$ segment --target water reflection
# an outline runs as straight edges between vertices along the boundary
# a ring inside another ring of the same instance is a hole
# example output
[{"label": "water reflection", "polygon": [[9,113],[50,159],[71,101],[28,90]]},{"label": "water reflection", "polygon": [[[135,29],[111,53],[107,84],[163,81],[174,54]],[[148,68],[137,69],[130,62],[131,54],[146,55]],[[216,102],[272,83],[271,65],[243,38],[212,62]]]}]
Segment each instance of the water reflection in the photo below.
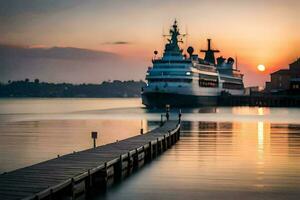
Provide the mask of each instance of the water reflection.
[{"label": "water reflection", "polygon": [[[90,148],[91,148],[93,144],[91,139],[90,132],[95,131],[99,132],[99,137],[97,140],[97,145],[102,145],[134,136],[140,133],[141,125],[141,120],[48,120],[44,121],[33,121],[2,123],[0,121],[0,173],[29,165],[56,157],[59,153],[61,155]],[[143,118],[142,128],[143,127],[144,132],[157,126],[158,122],[149,122]]]},{"label": "water reflection", "polygon": [[208,122],[184,121],[182,128],[182,136],[180,141],[171,149],[133,176],[118,186],[111,188],[105,196],[94,198],[97,199],[167,199],[286,199],[298,199],[300,192],[300,125],[272,124],[260,121],[256,122]]},{"label": "water reflection", "polygon": [[[300,109],[292,108],[226,107],[214,108],[182,109],[183,119],[181,140],[167,152],[124,182],[118,186],[111,188],[105,196],[96,197],[96,199],[196,199],[298,199],[300,192]],[[142,107],[139,99],[68,99],[50,100],[45,99],[23,100],[17,99],[15,100],[0,100],[0,172],[7,171],[55,157],[59,154],[64,154],[92,147],[90,131],[97,131],[101,134],[96,144],[100,145],[112,142],[139,134],[142,126],[145,131],[159,125],[160,115],[165,110],[148,110]],[[176,118],[179,110],[173,110],[171,117]]]},{"label": "water reflection", "polygon": [[264,145],[264,123],[260,121],[261,122],[258,122],[257,130],[258,136],[258,152],[262,153],[263,155]]}]

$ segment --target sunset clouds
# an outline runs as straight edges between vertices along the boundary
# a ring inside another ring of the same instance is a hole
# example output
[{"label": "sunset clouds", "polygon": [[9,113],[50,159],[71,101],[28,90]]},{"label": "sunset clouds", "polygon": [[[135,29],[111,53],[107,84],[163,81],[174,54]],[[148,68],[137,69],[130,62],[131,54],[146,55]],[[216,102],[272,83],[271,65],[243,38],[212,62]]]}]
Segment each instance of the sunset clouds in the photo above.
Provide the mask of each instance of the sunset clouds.
[{"label": "sunset clouds", "polygon": [[[286,65],[300,55],[300,15],[299,10],[300,2],[296,0],[281,1],[277,0],[261,1],[257,0],[247,1],[227,0],[223,1],[209,0],[200,1],[192,0],[185,1],[173,0],[160,1],[156,0],[152,1],[141,0],[137,1],[123,1],[119,0],[105,1],[89,0],[83,1],[75,0],[45,1],[31,0],[24,1],[16,0],[0,1],[0,36],[0,43],[40,47],[45,46],[74,47],[112,52],[137,62],[146,70],[145,61],[149,63],[155,48],[161,53],[163,49],[164,40],[161,35],[166,32],[174,19],[178,19],[182,32],[188,31],[189,35],[185,41],[189,44],[183,44],[182,49],[192,44],[195,49],[195,53],[199,53],[199,49],[206,47],[206,38],[212,38],[214,47],[219,49],[224,56],[238,56],[242,71],[246,73],[245,78],[246,84],[251,85],[257,83],[261,85],[268,77],[268,73]],[[263,63],[266,67],[266,72],[257,75],[256,66]]]}]

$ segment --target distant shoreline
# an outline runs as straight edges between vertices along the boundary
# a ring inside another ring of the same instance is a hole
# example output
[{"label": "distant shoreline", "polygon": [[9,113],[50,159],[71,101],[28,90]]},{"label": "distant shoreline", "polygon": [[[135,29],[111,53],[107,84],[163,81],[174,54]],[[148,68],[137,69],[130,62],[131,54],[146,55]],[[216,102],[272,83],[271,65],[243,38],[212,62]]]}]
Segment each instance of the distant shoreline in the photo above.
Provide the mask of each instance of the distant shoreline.
[{"label": "distant shoreline", "polygon": [[0,101],[2,99],[25,99],[23,100],[28,99],[140,99],[141,97],[142,96],[139,96],[135,97],[0,97]]},{"label": "distant shoreline", "polygon": [[0,82],[0,98],[139,98],[141,93],[141,88],[147,84],[143,81],[132,81],[134,80],[124,81],[115,80],[113,81],[105,81],[100,84],[82,84],[60,83],[52,83],[40,82],[37,78],[33,81],[28,79],[20,81],[10,81],[4,84]]}]

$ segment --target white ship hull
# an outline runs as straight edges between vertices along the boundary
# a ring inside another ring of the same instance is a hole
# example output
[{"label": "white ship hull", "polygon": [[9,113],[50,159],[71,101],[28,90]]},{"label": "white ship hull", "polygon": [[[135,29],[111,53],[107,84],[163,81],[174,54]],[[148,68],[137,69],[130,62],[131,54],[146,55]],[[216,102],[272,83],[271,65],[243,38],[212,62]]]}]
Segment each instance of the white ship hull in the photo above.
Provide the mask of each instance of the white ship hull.
[{"label": "white ship hull", "polygon": [[188,107],[211,106],[216,106],[218,102],[217,101],[219,96],[221,95],[222,91],[226,91],[228,94],[235,95],[243,95],[245,91],[241,90],[224,90],[220,88],[208,88],[192,87],[164,86],[161,83],[161,87],[151,85],[151,86],[145,87],[142,93],[142,103],[148,107],[164,107],[167,105],[174,107]]},{"label": "white ship hull", "polygon": [[150,92],[148,93],[143,93],[142,96],[142,103],[148,107],[157,107],[155,108],[166,107],[164,106],[169,105],[172,107],[190,107],[209,106],[213,106],[217,105],[217,96],[199,96],[180,94],[168,93]]}]

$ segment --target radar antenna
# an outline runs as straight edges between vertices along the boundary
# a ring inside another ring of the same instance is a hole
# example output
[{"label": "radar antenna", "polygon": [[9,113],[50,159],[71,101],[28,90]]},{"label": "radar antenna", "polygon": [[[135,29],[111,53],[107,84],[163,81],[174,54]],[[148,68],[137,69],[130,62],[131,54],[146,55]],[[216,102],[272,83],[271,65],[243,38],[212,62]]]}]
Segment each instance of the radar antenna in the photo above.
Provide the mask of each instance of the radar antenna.
[{"label": "radar antenna", "polygon": [[187,35],[185,34],[181,34],[179,29],[178,27],[177,20],[175,20],[173,24],[169,30],[169,34],[163,35],[167,40],[168,41],[165,45],[164,55],[169,55],[173,56],[176,55],[180,57],[182,57],[182,52],[184,51],[180,48],[179,43],[183,43],[183,37]]},{"label": "radar antenna", "polygon": [[179,33],[178,24],[177,20],[175,18],[173,25],[171,26],[172,28],[170,29],[170,33],[168,34],[164,34],[164,29],[163,32],[163,36],[165,39],[166,37],[168,42],[172,42],[172,37],[175,33],[176,37],[179,36],[182,36],[178,38],[177,42],[180,43],[184,43],[182,37],[185,37],[189,34],[185,33],[183,34]]}]

